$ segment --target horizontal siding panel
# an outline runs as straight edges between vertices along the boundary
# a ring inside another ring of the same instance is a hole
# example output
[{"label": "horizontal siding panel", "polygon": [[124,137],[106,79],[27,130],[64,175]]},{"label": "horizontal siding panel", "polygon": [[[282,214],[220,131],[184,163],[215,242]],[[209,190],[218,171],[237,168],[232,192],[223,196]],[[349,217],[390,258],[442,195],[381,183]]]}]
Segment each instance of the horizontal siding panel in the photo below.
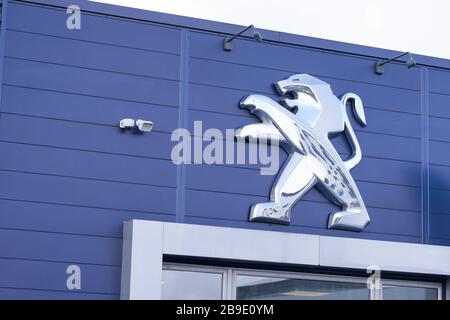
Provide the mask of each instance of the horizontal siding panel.
[{"label": "horizontal siding panel", "polygon": [[[155,132],[144,134],[138,134],[122,130],[116,127],[103,126],[23,116],[3,114],[3,124],[0,128],[0,136],[3,141],[17,142],[79,149],[159,158],[164,159],[170,159],[171,151],[176,142],[172,142],[169,134]],[[358,132],[358,138],[365,156],[397,160],[420,161],[420,140],[416,139],[375,134],[363,132]],[[338,151],[348,153],[349,149],[346,139],[342,138],[333,141]]]},{"label": "horizontal siding panel", "polygon": [[145,77],[114,73],[103,71],[74,67],[9,58],[5,58],[4,73],[4,84],[71,93],[139,102],[174,106],[178,106],[179,86],[179,82]]},{"label": "horizontal siding panel", "polygon": [[[362,128],[356,121],[349,111],[349,117],[355,131],[375,133],[380,133],[390,135],[395,135],[407,137],[420,138],[420,116],[411,114],[402,113],[366,108],[365,113],[368,124],[367,127]],[[223,132],[227,129],[236,129],[248,124],[261,122],[256,116],[252,116],[247,110],[248,115],[233,115],[193,110],[190,110],[188,118],[189,120],[190,130],[193,130],[193,121],[202,121],[204,129],[211,128],[215,128],[219,129]],[[235,106],[238,108],[238,101]]]},{"label": "horizontal siding panel", "polygon": [[380,183],[394,184],[421,187],[421,164],[394,160],[377,159],[373,158],[363,157],[360,163],[350,171],[355,180],[370,181]]},{"label": "horizontal siding panel", "polygon": [[20,144],[0,142],[0,149],[3,155],[0,159],[0,170],[21,171],[75,177],[123,182],[138,184],[153,185],[171,187],[176,187],[177,183],[176,170],[176,165],[168,160],[149,159],[145,158],[114,155],[102,153],[81,151]]},{"label": "horizontal siding panel", "polygon": [[421,211],[421,189],[417,187],[412,187],[381,184],[375,183],[359,182],[358,186],[367,207],[374,207],[410,211]]},{"label": "horizontal siding panel", "polygon": [[430,165],[429,172],[429,178],[430,188],[450,190],[450,167],[446,166],[434,165]]},{"label": "horizontal siding panel", "polygon": [[429,136],[431,140],[436,140],[441,141],[450,142],[450,119],[430,117],[429,120]]},{"label": "horizontal siding panel", "polygon": [[433,69],[429,69],[429,92],[448,94],[450,95],[450,72],[442,70]]},{"label": "horizontal siding panel", "polygon": [[432,141],[430,141],[429,146],[430,147],[429,151],[430,163],[433,164],[441,165],[446,166],[450,166],[450,143],[446,142]]},{"label": "horizontal siding panel", "polygon": [[3,300],[119,300],[120,296],[118,295],[100,294],[96,294],[72,291],[71,292],[49,291],[29,289],[2,288],[1,288],[0,289],[0,299]]},{"label": "horizontal siding panel", "polygon": [[350,113],[350,109],[347,110],[348,115],[354,129],[356,131],[380,133],[390,135],[395,135],[407,137],[420,138],[421,134],[421,118],[419,115],[374,109],[369,108],[365,108],[365,114],[367,122],[367,126],[361,129],[360,125],[354,117]]},{"label": "horizontal siding panel", "polygon": [[293,73],[313,73],[331,77],[364,82],[419,90],[419,69],[406,70],[403,65],[395,63],[389,65],[389,72],[380,77],[372,72],[375,60],[352,56],[316,50],[286,46],[278,44],[260,43],[250,40],[235,39],[232,54],[223,50],[218,50],[218,45],[224,40],[222,36],[193,32],[191,36],[190,53],[193,57],[255,66],[289,71]]},{"label": "horizontal siding panel", "polygon": [[178,127],[178,108],[161,106],[157,105],[114,100],[114,99],[101,98],[34,89],[9,86],[3,86],[2,97],[3,102],[2,107],[2,112],[49,118],[107,125],[112,126],[118,126],[121,119],[127,118],[151,120],[154,124],[153,131],[170,133]]},{"label": "horizontal siding panel", "polygon": [[430,212],[433,213],[450,214],[450,191],[448,190],[439,190],[431,188],[430,188],[429,192],[430,202]]},{"label": "horizontal siding panel", "polygon": [[6,40],[6,49],[5,56],[11,57],[79,67],[139,75],[174,80],[179,80],[179,72],[180,57],[175,55],[134,49],[69,39],[46,36],[22,32],[12,31],[7,31]]},{"label": "horizontal siding panel", "polygon": [[8,7],[8,13],[7,28],[11,29],[36,33],[104,43],[172,53],[180,53],[180,31],[174,28],[157,26],[152,24],[91,14],[82,12],[82,26],[80,30],[68,30],[66,26],[66,20],[68,16],[66,13],[66,8],[61,8],[37,7],[32,5],[15,3],[11,3]]},{"label": "horizontal siding panel", "polygon": [[[196,110],[200,110],[209,112],[213,112],[249,117],[249,113],[248,110],[239,108],[239,102],[248,95],[255,93],[254,91],[242,89],[243,90],[215,87],[206,85],[192,84],[189,84],[189,109]],[[271,94],[265,93],[263,94],[277,101],[280,101],[280,96],[273,92]]]},{"label": "horizontal siding panel", "polygon": [[437,117],[450,118],[450,95],[440,94],[434,94],[430,93],[429,96],[429,115]]},{"label": "horizontal siding panel", "polygon": [[[237,221],[248,222],[250,206],[256,203],[263,202],[269,200],[254,196],[222,194],[189,190],[188,193],[189,197],[187,203],[187,215],[191,216],[207,218],[212,218],[220,220],[233,220]],[[421,217],[419,212],[411,212],[374,208],[369,208],[369,213],[371,217],[371,222],[363,232],[398,234],[412,236],[420,236],[421,228]],[[291,222],[290,226],[299,226],[326,229],[328,224],[328,218],[330,213],[339,211],[338,207],[330,203],[321,203],[306,201],[300,201],[293,209],[291,215]],[[201,206],[196,205],[196,200],[201,202],[201,198],[206,198],[211,200]],[[285,227],[286,231],[291,227]],[[254,222],[249,222],[249,224],[254,224]]]},{"label": "horizontal siding panel", "polygon": [[430,214],[430,234],[434,237],[448,239],[450,240],[450,209],[448,214]]},{"label": "horizontal siding panel", "polygon": [[[333,230],[322,228],[318,228],[299,226],[286,226],[262,223],[252,223],[240,221],[228,220],[221,220],[199,217],[192,217],[188,216],[186,219],[186,223],[228,227],[250,229],[284,232],[289,232],[329,236],[340,237],[349,237],[349,232],[341,230]],[[421,243],[420,237],[408,236],[392,234],[378,233],[372,233],[362,231],[364,232],[356,233],[354,232],[350,234],[354,238],[388,241],[406,242],[413,243]]]},{"label": "horizontal siding panel", "polygon": [[233,89],[242,90],[271,94],[277,94],[273,83],[289,77],[293,73],[286,71],[272,70],[226,63],[194,58],[190,58],[190,82],[192,83],[210,86],[214,86]]},{"label": "horizontal siding panel", "polygon": [[122,239],[73,235],[38,232],[0,229],[0,242],[9,244],[6,246],[0,246],[0,258],[22,259],[48,261],[61,262],[72,264],[83,263],[116,266],[121,266]]},{"label": "horizontal siding panel", "polygon": [[[219,192],[248,195],[253,195],[265,197],[269,195],[272,184],[276,177],[277,176],[261,175],[258,170],[249,170],[224,166],[188,165],[186,171],[186,187],[189,189],[208,190],[216,192]],[[214,201],[207,201],[213,203],[214,205]]]},{"label": "horizontal siding panel", "polygon": [[[239,68],[233,68],[232,71],[235,75],[237,81],[233,88],[224,88],[221,79],[226,75],[220,75],[220,71],[215,71],[211,70],[211,73],[215,72],[219,72],[213,87],[207,80],[199,79],[203,83],[191,83],[189,86],[189,105],[191,109],[210,111],[240,115],[248,115],[248,111],[238,108],[240,100],[250,94],[257,93],[261,93],[278,101],[282,98],[275,91],[273,87],[273,83],[285,77],[280,78],[276,75],[264,75],[266,81],[260,81],[260,87],[255,86],[254,90],[250,87],[253,79],[257,79],[262,76],[257,73],[253,74],[253,69],[243,70]],[[403,90],[387,87],[370,85],[362,83],[345,81],[320,77],[320,79],[329,83],[335,95],[340,96],[347,92],[354,92],[360,96],[365,106],[373,108],[416,114],[420,115],[420,96],[418,91]],[[229,69],[228,65],[222,68]],[[203,66],[208,70],[209,66]],[[367,119],[369,124],[371,119]],[[243,81],[245,84],[240,85]]]},{"label": "horizontal siding panel", "polygon": [[[364,232],[373,233],[380,233],[411,236],[417,237],[421,237],[421,216],[420,212],[415,212],[399,211],[387,209],[373,208],[368,208],[371,221],[364,230]],[[291,224],[299,226],[322,228],[326,229],[328,225],[328,221],[330,213],[339,211],[339,208],[331,204],[325,204],[305,201],[299,203],[298,208],[294,209],[294,215],[291,216]]]},{"label": "horizontal siding panel", "polygon": [[[358,140],[361,146],[363,156],[381,159],[396,160],[414,162],[420,162],[420,140],[411,138],[373,134],[375,133],[358,132]],[[337,138],[331,140],[336,149],[345,160],[351,152],[348,142],[344,137],[344,135],[342,135]],[[226,142],[220,137],[215,142],[216,145],[222,145],[223,154],[226,155]],[[280,157],[284,160],[286,156],[284,152],[280,151]],[[202,144],[204,148],[212,142],[204,141]],[[235,158],[237,157],[236,144],[235,142]],[[192,144],[192,149],[194,153],[194,144]],[[192,130],[190,134],[194,134]]]},{"label": "horizontal siding panel", "polygon": [[7,114],[2,114],[2,124],[0,127],[0,139],[5,141],[32,144],[102,152],[136,156],[149,157],[163,159],[170,159],[172,144],[169,134],[154,132],[142,134],[129,131],[124,131],[117,127],[105,126],[49,119]]},{"label": "horizontal siding panel", "polygon": [[[420,239],[422,230],[421,229],[422,218],[420,212],[397,211],[393,210],[376,208],[368,208],[371,221],[364,230],[364,232],[371,233],[395,235],[413,237]],[[317,221],[321,221],[324,228],[327,228],[329,215],[332,211],[329,212],[321,211],[322,217],[320,215],[314,216],[314,211],[310,211],[312,215]],[[309,211],[302,210],[307,216]],[[344,236],[348,237],[348,233]],[[314,224],[318,226],[318,223]]]},{"label": "horizontal siding panel", "polygon": [[[274,175],[261,175],[259,170],[250,170],[244,165],[240,167],[220,165],[187,165],[187,188],[196,188],[204,190],[211,187],[216,191],[261,195],[268,195],[273,181],[277,177]],[[371,182],[420,187],[421,183],[421,174],[420,164],[408,163],[404,164],[401,162],[395,161],[366,158],[365,157],[355,169],[351,170],[352,177],[358,182]],[[234,181],[230,185],[223,182],[225,181]],[[285,163],[280,161],[280,168]],[[276,168],[273,168],[276,174]]]},{"label": "horizontal siding panel", "polygon": [[36,231],[62,233],[109,237],[122,238],[123,223],[133,219],[175,222],[175,214],[160,214],[120,210],[106,209],[65,205],[0,199],[0,228],[29,230]]},{"label": "horizontal siding panel", "polygon": [[[189,168],[187,175],[187,184],[189,189],[208,191],[214,191],[214,193],[225,193],[224,196],[228,201],[232,202],[234,197],[238,198],[240,194],[255,196],[259,197],[258,202],[268,200],[273,182],[275,181],[276,176],[259,176],[259,172],[254,170],[239,170],[239,172],[227,170],[216,170]],[[364,182],[358,182],[357,185],[362,196],[365,202],[366,206],[390,209],[417,211],[421,211],[421,193],[420,188]],[[316,201],[328,203],[328,200],[316,189],[314,188],[304,196],[304,200]],[[207,201],[216,206],[216,201]],[[224,183],[224,181],[234,181],[234,183]],[[203,205],[205,201],[201,201],[198,205]]]},{"label": "horizontal siding panel", "polygon": [[0,259],[0,271],[2,275],[0,278],[0,287],[5,288],[30,289],[49,291],[56,291],[96,293],[114,295],[120,295],[120,276],[121,272],[120,267],[116,266],[112,267],[108,266],[88,265],[78,264],[81,271],[81,289],[71,290],[67,289],[66,282],[69,275],[66,273],[67,267],[71,264],[58,262],[5,259]]},{"label": "horizontal siding panel", "polygon": [[131,184],[111,182],[35,174],[0,171],[0,198],[63,204],[78,206],[84,206],[122,210],[174,214],[175,212],[175,205],[176,189],[174,188],[147,186]]},{"label": "horizontal siding panel", "polygon": [[[421,164],[417,163],[394,160],[365,157],[363,157],[361,161],[356,167],[351,170],[351,174],[356,181],[361,181],[417,187],[421,187]],[[246,164],[217,164],[213,166],[223,168],[217,169],[209,166],[202,170],[199,165],[189,165],[187,171],[191,170],[198,175],[198,171],[209,170],[221,170],[235,173],[244,176],[250,175],[256,179],[267,177],[259,174],[263,168],[266,173],[272,173],[272,177],[278,173],[280,169],[287,159],[287,155],[281,149],[278,158],[279,169],[276,166],[276,158],[271,158],[272,163],[263,163],[260,158],[256,164],[249,164],[249,145],[246,145],[245,153],[246,159]],[[252,174],[244,174],[242,170],[250,170],[257,171]],[[344,159],[348,158],[348,154],[340,153]],[[235,162],[237,163],[237,152],[235,148]],[[240,181],[242,180],[238,177],[232,181]]]},{"label": "horizontal siding panel", "polygon": [[[361,147],[362,153],[364,156],[377,158],[415,162],[420,162],[421,158],[420,147],[420,140],[411,138],[391,136],[360,131],[358,134],[358,140]],[[335,147],[338,152],[345,153],[349,152],[348,142],[347,142],[342,135],[340,140],[336,139],[332,140]]]}]

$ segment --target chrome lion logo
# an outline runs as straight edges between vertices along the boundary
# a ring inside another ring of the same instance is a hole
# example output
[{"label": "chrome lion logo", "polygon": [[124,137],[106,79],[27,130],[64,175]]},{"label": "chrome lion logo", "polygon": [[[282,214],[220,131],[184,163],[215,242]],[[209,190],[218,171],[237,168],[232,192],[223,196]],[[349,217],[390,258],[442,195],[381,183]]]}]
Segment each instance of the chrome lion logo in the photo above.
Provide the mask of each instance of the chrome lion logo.
[{"label": "chrome lion logo", "polygon": [[[264,95],[250,95],[241,101],[240,106],[247,109],[260,119],[262,123],[246,125],[235,135],[243,140],[245,137],[276,140],[289,155],[278,176],[271,190],[270,202],[254,204],[251,208],[250,221],[289,224],[291,208],[313,187],[317,187],[330,201],[342,207],[342,211],[331,213],[329,217],[328,228],[361,231],[370,221],[369,215],[356,185],[349,171],[359,163],[362,157],[360,147],[346,112],[347,102],[351,102],[355,117],[362,126],[366,125],[362,101],[356,94],[347,93],[339,100],[333,93],[329,84],[307,74],[297,74],[275,84],[277,91],[284,97],[282,105]],[[343,161],[329,139],[329,134],[344,132],[354,152],[350,159]]]}]

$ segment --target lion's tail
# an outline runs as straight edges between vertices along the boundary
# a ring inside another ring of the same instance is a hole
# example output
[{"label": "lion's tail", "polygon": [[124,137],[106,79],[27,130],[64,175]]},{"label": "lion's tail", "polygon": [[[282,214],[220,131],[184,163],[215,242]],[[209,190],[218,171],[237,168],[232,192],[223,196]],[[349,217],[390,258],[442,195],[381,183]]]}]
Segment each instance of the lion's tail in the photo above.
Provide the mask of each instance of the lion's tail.
[{"label": "lion's tail", "polygon": [[341,101],[343,108],[345,131],[353,150],[353,156],[348,160],[344,162],[348,170],[349,170],[356,166],[360,161],[362,157],[362,153],[356,136],[353,129],[347,113],[347,103],[350,99],[352,102],[352,107],[353,113],[355,117],[362,126],[366,126],[366,120],[363,105],[361,98],[357,95],[353,93],[346,93],[341,99]]}]

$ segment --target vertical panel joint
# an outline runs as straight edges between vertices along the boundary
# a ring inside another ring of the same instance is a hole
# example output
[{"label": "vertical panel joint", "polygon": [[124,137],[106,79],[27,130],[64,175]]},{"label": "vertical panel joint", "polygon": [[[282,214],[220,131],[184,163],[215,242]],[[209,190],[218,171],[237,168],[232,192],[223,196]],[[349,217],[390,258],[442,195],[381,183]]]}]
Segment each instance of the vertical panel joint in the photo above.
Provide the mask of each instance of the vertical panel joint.
[{"label": "vertical panel joint", "polygon": [[6,49],[6,34],[7,20],[8,4],[9,0],[3,0],[1,4],[1,14],[0,37],[0,112],[2,108],[2,97],[4,66],[4,60]]},{"label": "vertical panel joint", "polygon": [[429,190],[430,186],[429,177],[429,127],[429,94],[428,71],[428,67],[422,67],[421,70],[421,125],[421,138],[422,145],[421,149],[422,177],[421,176],[422,184],[422,243],[429,243],[429,225],[430,215]]},{"label": "vertical panel joint", "polygon": [[[180,65],[180,81],[179,104],[179,128],[187,128],[188,107],[189,99],[188,95],[189,79],[189,29],[182,29],[181,32]],[[182,163],[177,166],[177,194],[176,217],[176,221],[180,223],[184,221],[185,212],[186,186],[186,165]]]}]

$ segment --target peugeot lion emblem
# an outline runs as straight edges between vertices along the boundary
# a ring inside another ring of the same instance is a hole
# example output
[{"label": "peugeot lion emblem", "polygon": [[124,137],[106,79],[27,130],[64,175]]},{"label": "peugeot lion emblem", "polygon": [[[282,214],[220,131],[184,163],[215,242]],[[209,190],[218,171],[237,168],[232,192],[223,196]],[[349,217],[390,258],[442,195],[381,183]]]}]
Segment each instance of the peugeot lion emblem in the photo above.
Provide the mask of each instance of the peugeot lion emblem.
[{"label": "peugeot lion emblem", "polygon": [[[340,100],[334,95],[329,84],[307,74],[299,74],[275,83],[276,90],[284,97],[281,104],[263,95],[252,94],[241,101],[240,106],[247,109],[262,121],[261,123],[244,126],[237,134],[237,138],[269,139],[277,141],[289,156],[279,173],[271,191],[270,201],[252,205],[250,213],[250,221],[255,221],[284,224],[289,224],[292,207],[314,186],[331,201],[341,207],[341,211],[329,214],[328,228],[361,231],[370,221],[369,215],[356,185],[349,171],[359,163],[362,157],[361,150],[346,111],[347,102],[351,102],[354,116],[362,126],[366,125],[362,101],[359,96],[353,93],[345,93]],[[344,162],[328,138],[330,134],[344,132],[353,150],[352,157]]]}]

